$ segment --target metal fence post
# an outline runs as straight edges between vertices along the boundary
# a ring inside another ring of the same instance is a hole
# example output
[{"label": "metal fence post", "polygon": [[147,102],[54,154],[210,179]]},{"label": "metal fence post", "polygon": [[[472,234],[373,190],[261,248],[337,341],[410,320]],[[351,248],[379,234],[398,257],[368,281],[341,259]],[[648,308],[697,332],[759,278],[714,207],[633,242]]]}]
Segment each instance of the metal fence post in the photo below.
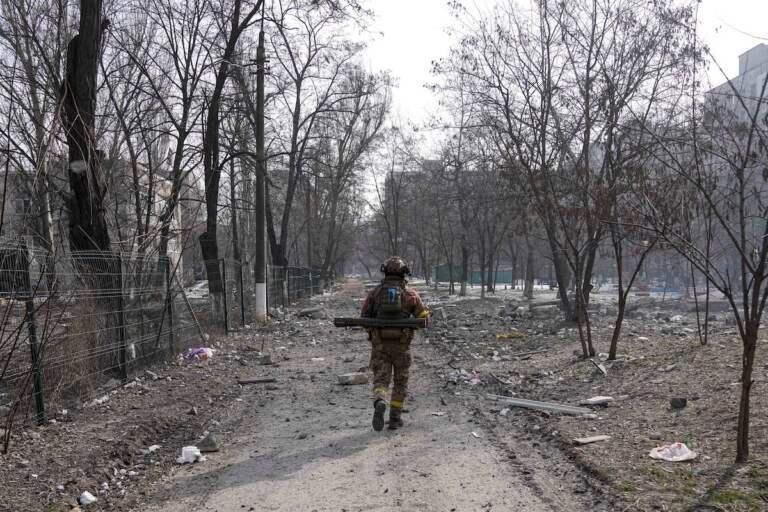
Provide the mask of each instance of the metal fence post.
[{"label": "metal fence post", "polygon": [[226,272],[226,260],[223,259],[219,261],[221,265],[221,277],[223,289],[224,305],[224,323],[225,333],[228,335],[230,331],[229,326],[229,307],[227,283]]},{"label": "metal fence post", "polygon": [[125,328],[126,324],[125,317],[125,289],[123,263],[123,258],[122,253],[118,253],[113,263],[117,267],[113,270],[119,273],[120,283],[120,287],[118,301],[118,305],[119,309],[118,316],[119,325],[118,329],[119,343],[119,369],[122,382],[126,383],[128,378],[127,363],[127,354],[126,335]]}]

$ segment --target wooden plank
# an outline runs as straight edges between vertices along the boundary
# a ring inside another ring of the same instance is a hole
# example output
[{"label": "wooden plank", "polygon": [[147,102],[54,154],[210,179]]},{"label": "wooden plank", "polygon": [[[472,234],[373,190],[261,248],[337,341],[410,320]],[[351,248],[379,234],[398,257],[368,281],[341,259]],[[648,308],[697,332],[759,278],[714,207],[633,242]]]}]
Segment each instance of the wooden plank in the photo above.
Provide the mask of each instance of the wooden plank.
[{"label": "wooden plank", "polygon": [[592,412],[590,409],[551,402],[543,402],[504,396],[500,395],[488,394],[487,396],[489,399],[502,401],[511,405],[530,409],[564,413],[564,414],[579,415],[588,414]]}]

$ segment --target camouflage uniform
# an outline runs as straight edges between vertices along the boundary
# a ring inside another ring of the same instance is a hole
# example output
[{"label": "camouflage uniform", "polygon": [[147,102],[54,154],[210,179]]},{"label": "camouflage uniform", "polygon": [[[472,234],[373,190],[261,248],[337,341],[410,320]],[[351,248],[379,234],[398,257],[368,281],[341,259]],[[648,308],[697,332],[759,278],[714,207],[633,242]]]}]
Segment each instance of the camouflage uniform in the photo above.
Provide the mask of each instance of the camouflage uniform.
[{"label": "camouflage uniform", "polygon": [[[406,398],[411,357],[410,345],[415,333],[412,329],[376,329],[369,330],[372,347],[370,366],[374,374],[373,391],[375,399],[386,399],[391,381],[394,381],[390,403],[390,407],[396,409],[402,409]],[[428,312],[417,292],[411,289],[405,288],[404,297],[404,304],[405,312],[414,317],[424,317]],[[369,292],[363,304],[361,311],[361,317],[376,318],[375,300],[383,284],[378,286]],[[382,337],[382,331],[387,331]]]}]

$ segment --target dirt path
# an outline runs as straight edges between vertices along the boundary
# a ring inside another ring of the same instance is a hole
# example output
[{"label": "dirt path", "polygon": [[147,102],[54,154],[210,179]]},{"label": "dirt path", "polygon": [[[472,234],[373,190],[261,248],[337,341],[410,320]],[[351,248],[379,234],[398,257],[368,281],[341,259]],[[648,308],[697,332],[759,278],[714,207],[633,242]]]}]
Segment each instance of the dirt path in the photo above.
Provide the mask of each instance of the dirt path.
[{"label": "dirt path", "polygon": [[[278,367],[264,367],[260,373],[278,378],[277,386],[249,386],[240,395],[248,406],[236,432],[221,432],[222,452],[211,454],[206,462],[181,468],[153,494],[151,511],[177,512],[206,511],[356,511],[379,510],[436,511],[576,511],[590,509],[570,493],[557,478],[544,478],[540,466],[537,471],[537,482],[532,483],[527,469],[508,439],[503,443],[475,417],[470,405],[443,390],[443,381],[437,377],[436,361],[442,357],[431,345],[417,344],[406,427],[399,431],[373,432],[370,423],[372,411],[369,386],[340,387],[336,383],[337,374],[352,371],[367,364],[368,346],[362,333],[349,331],[340,337],[326,322],[315,322],[311,336],[302,331],[290,338],[295,343],[283,352],[276,347],[289,340],[275,338],[275,352],[288,354]],[[360,287],[350,286],[329,307],[335,313],[350,314],[357,304],[352,298],[360,293]]]}]

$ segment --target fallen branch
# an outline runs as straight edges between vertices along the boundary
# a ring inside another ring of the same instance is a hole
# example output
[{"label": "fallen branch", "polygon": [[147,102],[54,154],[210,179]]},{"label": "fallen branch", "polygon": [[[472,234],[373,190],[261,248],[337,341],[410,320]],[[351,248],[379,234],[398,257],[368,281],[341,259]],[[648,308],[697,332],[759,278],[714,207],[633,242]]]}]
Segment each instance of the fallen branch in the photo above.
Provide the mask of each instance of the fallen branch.
[{"label": "fallen branch", "polygon": [[545,349],[536,349],[538,350],[534,350],[519,352],[508,354],[508,357],[519,357],[532,355],[546,352],[549,350]]}]

